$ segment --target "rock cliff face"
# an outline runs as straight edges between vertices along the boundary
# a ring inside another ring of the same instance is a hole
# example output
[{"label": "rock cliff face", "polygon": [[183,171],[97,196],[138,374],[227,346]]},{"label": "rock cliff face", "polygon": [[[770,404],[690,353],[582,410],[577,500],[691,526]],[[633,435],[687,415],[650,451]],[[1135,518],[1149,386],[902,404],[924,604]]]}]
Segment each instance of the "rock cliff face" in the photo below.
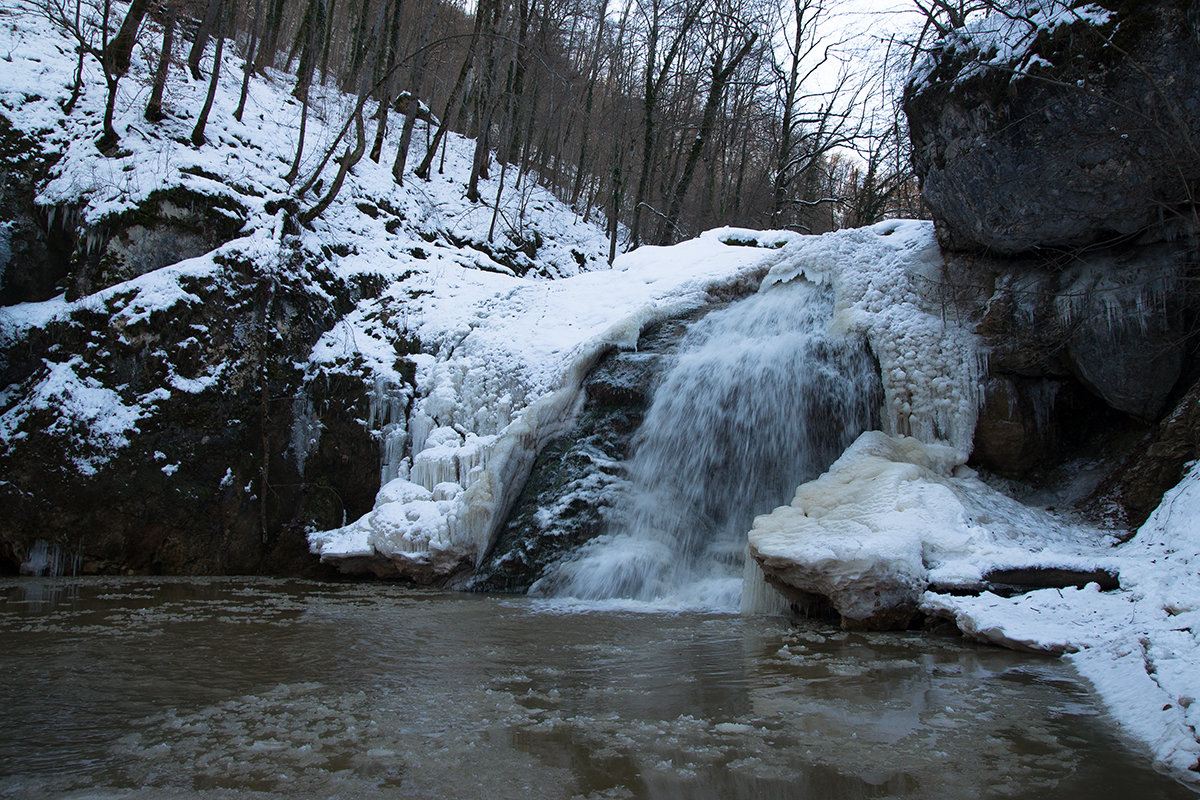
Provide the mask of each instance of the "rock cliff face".
[{"label": "rock cliff face", "polygon": [[942,241],[949,249],[1011,254],[1102,245],[1129,238],[1162,240],[1176,221],[1190,222],[1200,174],[1200,73],[1191,68],[1200,57],[1200,41],[1194,31],[1198,5],[1190,0],[1109,0],[1099,3],[1111,12],[1097,15],[1082,3],[1059,0],[1039,5],[1063,11],[1039,16],[1022,7],[1012,19],[998,15],[939,42],[907,88],[905,103],[924,198],[938,221]]},{"label": "rock cliff face", "polygon": [[[1195,284],[1199,262],[1196,194],[1200,179],[1200,75],[1192,67],[1200,56],[1200,39],[1195,33],[1200,3],[1175,0],[1139,3],[1111,0],[1097,4],[1057,2],[977,21],[939,41],[916,68],[904,95],[915,164],[947,261],[946,282],[955,299],[975,308],[989,351],[989,375],[975,446],[974,462],[1011,477],[1023,477],[1087,443],[1100,439],[1127,452],[1129,438],[1152,437],[1137,448],[1143,463],[1151,450],[1167,460],[1139,471],[1143,484],[1135,491],[1115,488],[1123,479],[1109,478],[1106,502],[1097,496],[1092,504],[1138,523],[1200,450],[1177,444],[1188,436],[1154,427],[1195,381],[1194,342],[1199,306]],[[1154,448],[1153,441],[1165,436],[1175,444]]]}]

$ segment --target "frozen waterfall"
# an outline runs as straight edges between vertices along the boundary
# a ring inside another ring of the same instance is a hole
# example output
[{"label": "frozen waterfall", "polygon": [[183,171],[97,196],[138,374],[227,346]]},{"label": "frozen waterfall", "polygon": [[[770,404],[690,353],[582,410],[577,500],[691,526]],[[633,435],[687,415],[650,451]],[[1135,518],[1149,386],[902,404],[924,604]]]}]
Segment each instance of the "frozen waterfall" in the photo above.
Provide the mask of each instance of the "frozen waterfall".
[{"label": "frozen waterfall", "polygon": [[862,431],[877,426],[882,397],[878,369],[861,337],[830,334],[834,290],[799,279],[776,286],[703,317],[685,336],[676,359],[661,377],[627,466],[629,483],[607,532],[551,567],[530,592],[534,594],[590,600],[625,599],[672,606],[736,609],[741,595],[745,539],[754,517],[788,501],[798,485],[819,475]]}]

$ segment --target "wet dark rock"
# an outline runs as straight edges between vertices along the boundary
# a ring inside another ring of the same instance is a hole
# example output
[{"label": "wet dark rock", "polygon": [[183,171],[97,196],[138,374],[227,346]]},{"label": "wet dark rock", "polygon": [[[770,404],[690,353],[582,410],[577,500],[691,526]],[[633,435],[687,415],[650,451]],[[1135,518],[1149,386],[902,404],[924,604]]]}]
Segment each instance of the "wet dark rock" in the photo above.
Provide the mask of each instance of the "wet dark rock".
[{"label": "wet dark rock", "polygon": [[600,360],[584,382],[585,406],[573,430],[546,447],[538,456],[525,485],[488,556],[467,585],[474,591],[525,592],[543,573],[547,566],[568,552],[603,533],[625,480],[624,462],[629,453],[633,435],[640,426],[657,379],[680,340],[689,319],[669,321],[647,330],[639,340],[637,351],[613,351]]},{"label": "wet dark rock", "polygon": [[985,384],[983,402],[976,428],[973,459],[976,463],[1002,475],[1013,477],[1023,475],[1044,459],[1046,453],[1056,444],[1059,434],[1054,414],[1061,383],[1057,381],[1006,376],[989,378]]},{"label": "wet dark rock", "polygon": [[[905,104],[914,146],[914,162],[947,259],[950,290],[960,307],[972,308],[988,350],[988,371],[972,463],[1017,479],[1053,469],[1089,439],[1105,444],[1091,451],[1120,462],[1123,456],[1108,446],[1135,441],[1148,424],[1158,423],[1187,387],[1184,379],[1196,366],[1192,349],[1200,307],[1195,288],[1200,252],[1194,200],[1200,181],[1200,152],[1190,145],[1200,135],[1200,75],[1190,67],[1200,55],[1200,40],[1194,34],[1200,7],[1196,2],[1110,0],[1099,4],[1115,14],[1101,26],[1078,21],[1038,35],[1029,51],[1007,66],[955,36],[932,49],[932,68],[906,89]],[[1161,495],[1167,475],[1178,476],[1182,447],[1163,446],[1153,453],[1143,445],[1139,475],[1159,474],[1135,491],[1131,482],[1111,475],[1104,495],[1110,517],[1142,518]]]},{"label": "wet dark rock", "polygon": [[0,305],[47,300],[62,291],[62,284],[68,273],[71,244],[59,224],[49,224],[35,201],[35,187],[45,180],[57,158],[53,154],[45,153],[37,143],[15,130],[4,116],[0,114]]},{"label": "wet dark rock", "polygon": [[1091,583],[1096,583],[1102,591],[1113,591],[1120,588],[1119,576],[1112,571],[1100,568],[1088,570],[1042,566],[1036,567],[991,570],[983,576],[983,580],[989,591],[1005,596],[1046,588],[1082,588]]},{"label": "wet dark rock", "polygon": [[227,193],[213,194],[178,186],[153,193],[135,209],[111,216],[88,229],[76,231],[76,242],[68,299],[76,299],[171,264],[207,253],[237,237],[245,221],[247,210]]},{"label": "wet dark rock", "polygon": [[1197,380],[1150,434],[1141,439],[1128,455],[1085,502],[1095,516],[1106,517],[1133,527],[1140,526],[1159,503],[1163,494],[1183,478],[1187,464],[1200,458],[1200,380]]}]

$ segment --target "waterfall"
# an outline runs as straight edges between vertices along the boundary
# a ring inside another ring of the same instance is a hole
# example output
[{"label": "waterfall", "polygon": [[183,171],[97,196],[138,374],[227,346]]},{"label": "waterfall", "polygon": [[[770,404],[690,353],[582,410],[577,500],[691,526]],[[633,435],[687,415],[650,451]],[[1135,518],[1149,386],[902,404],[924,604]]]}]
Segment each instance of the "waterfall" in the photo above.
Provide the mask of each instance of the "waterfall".
[{"label": "waterfall", "polygon": [[754,517],[789,501],[797,485],[818,476],[862,431],[877,426],[882,397],[877,367],[862,338],[827,333],[833,312],[833,290],[798,278],[706,315],[687,332],[675,361],[660,379],[627,465],[629,485],[606,532],[554,565],[530,593],[588,600],[625,599],[675,606],[736,609],[740,598],[746,534]]}]

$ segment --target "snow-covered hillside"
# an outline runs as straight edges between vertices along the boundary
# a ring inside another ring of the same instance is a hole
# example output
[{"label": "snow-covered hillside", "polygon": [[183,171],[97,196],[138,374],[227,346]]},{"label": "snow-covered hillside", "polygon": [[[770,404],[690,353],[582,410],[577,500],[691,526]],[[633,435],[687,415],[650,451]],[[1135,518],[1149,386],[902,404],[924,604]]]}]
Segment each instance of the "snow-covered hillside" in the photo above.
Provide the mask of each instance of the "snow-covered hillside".
[{"label": "snow-covered hillside", "polygon": [[[77,551],[85,569],[128,568],[129,543],[115,538],[96,544],[78,531],[115,527],[84,495],[110,498],[131,533],[156,494],[182,496],[197,510],[216,492],[237,521],[208,519],[210,512],[167,510],[179,526],[210,526],[194,552],[134,560],[133,568],[259,570],[281,527],[306,524],[287,507],[316,480],[328,497],[326,515],[344,514],[361,479],[346,475],[347,447],[375,448],[388,419],[377,417],[366,396],[407,404],[412,376],[400,357],[443,345],[388,322],[436,287],[490,272],[499,290],[607,267],[604,235],[526,177],[509,175],[497,204],[498,170],[480,185],[485,201],[474,205],[463,196],[474,144],[451,132],[428,183],[409,174],[401,187],[390,174],[402,117],[394,113],[380,164],[365,158],[355,166],[333,204],[307,228],[294,225],[294,212],[314,204],[337,168],[333,165],[305,196],[296,194],[333,144],[354,100],[330,87],[316,90],[297,181],[284,181],[294,155],[301,112],[289,75],[271,70],[253,79],[242,123],[233,118],[243,75],[237,47],[225,47],[221,80],[201,147],[189,140],[208,82],[190,80],[184,64],[171,65],[162,122],[142,118],[161,33],[151,24],[116,95],[117,150],[106,158],[97,149],[106,94],[96,59],[84,59],[84,93],[70,115],[63,112],[76,63],[73,43],[31,3],[0,8],[0,113],[10,197],[31,196],[19,220],[0,225],[0,283],[23,301],[0,308],[3,378],[0,393],[0,452],[8,466],[6,506],[21,508],[0,556],[22,562],[40,537],[53,548]],[[207,554],[232,528],[263,528],[234,563]],[[376,443],[326,444],[319,464],[306,458],[330,424]],[[430,136],[425,122],[417,122],[410,163],[418,161]],[[81,499],[70,513],[46,485]],[[130,469],[156,485],[138,489]]]}]

